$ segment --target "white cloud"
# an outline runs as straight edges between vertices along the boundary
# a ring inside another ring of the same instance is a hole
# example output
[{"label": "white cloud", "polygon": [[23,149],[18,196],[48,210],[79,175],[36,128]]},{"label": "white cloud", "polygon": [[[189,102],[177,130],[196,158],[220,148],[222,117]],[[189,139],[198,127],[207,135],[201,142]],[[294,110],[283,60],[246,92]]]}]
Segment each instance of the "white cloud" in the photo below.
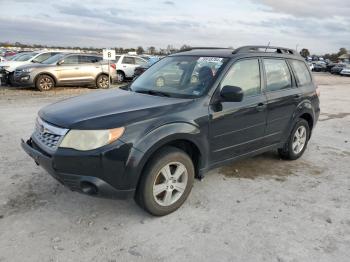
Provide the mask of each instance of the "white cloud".
[{"label": "white cloud", "polygon": [[36,0],[22,0],[6,1],[0,0],[0,7],[2,14],[0,21],[0,41],[18,41],[32,43],[79,46],[111,47],[115,46],[134,47],[141,45],[145,47],[151,46],[164,47],[170,44],[180,47],[183,43],[195,46],[231,46],[235,47],[248,44],[265,44],[269,42],[273,44],[294,48],[297,44],[301,47],[306,47],[315,52],[336,52],[341,46],[350,45],[346,39],[350,39],[350,20],[346,14],[349,14],[350,3],[345,2],[340,4],[338,0],[319,3],[314,0],[305,0],[301,2],[265,0],[239,1],[218,0],[214,2],[208,0],[194,1],[179,0],[175,1],[154,0],[140,1],[108,0],[101,2],[90,0],[81,1],[67,0],[59,1],[47,0],[45,6]]}]

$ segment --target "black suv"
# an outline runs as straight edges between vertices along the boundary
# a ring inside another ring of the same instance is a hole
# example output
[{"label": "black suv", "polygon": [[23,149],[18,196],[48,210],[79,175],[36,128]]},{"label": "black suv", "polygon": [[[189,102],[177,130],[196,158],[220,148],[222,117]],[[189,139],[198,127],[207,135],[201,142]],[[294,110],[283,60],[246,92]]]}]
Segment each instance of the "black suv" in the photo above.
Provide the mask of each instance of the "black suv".
[{"label": "black suv", "polygon": [[123,90],[117,89],[99,91],[50,105],[40,110],[34,132],[27,142],[22,141],[22,147],[33,159],[61,183],[76,191],[91,195],[122,198],[133,196],[138,204],[153,215],[166,215],[180,207],[189,195],[195,178],[201,178],[206,171],[244,157],[249,157],[271,150],[277,150],[283,159],[295,160],[303,154],[319,116],[319,92],[314,83],[310,72],[302,57],[292,50],[278,47],[248,46],[234,50],[219,48],[197,48],[168,56],[152,66],[143,74]]}]

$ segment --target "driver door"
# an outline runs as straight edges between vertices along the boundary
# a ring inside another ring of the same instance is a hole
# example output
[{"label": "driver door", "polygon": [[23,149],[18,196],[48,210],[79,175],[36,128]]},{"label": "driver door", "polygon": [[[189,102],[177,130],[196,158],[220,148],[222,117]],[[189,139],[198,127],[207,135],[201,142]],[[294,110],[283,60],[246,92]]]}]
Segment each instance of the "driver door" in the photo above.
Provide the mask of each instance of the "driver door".
[{"label": "driver door", "polygon": [[267,112],[266,107],[267,102],[265,95],[261,90],[262,83],[259,59],[256,58],[252,59],[243,59],[234,63],[224,78],[221,83],[220,88],[227,85],[240,87],[244,93],[242,102],[225,102],[219,101],[213,104],[209,107],[210,121],[209,126],[211,154],[211,160],[213,164],[227,160],[232,159],[256,150],[263,146],[263,140],[265,132]]},{"label": "driver door", "polygon": [[59,82],[64,83],[76,83],[76,82],[81,80],[82,75],[81,74],[81,68],[79,62],[79,56],[77,55],[71,55],[64,58],[64,62],[58,66],[57,67],[56,69],[59,81]]}]

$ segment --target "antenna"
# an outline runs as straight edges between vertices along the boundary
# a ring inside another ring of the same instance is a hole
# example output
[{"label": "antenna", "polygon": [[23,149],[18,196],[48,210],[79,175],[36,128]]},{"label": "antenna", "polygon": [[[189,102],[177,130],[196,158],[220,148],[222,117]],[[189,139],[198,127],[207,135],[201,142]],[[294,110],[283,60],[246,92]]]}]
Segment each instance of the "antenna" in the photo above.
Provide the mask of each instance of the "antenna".
[{"label": "antenna", "polygon": [[270,45],[270,41],[269,41],[267,46],[266,47],[265,52],[267,52],[267,48],[268,49]]}]

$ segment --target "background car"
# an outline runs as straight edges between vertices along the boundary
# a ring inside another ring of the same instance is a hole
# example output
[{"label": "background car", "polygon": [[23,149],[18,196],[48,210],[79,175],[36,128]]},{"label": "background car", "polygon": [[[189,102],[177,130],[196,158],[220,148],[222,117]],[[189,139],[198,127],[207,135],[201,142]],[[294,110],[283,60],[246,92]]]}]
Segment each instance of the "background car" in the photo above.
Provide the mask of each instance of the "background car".
[{"label": "background car", "polygon": [[325,72],[327,69],[326,63],[321,61],[317,61],[319,62],[314,63],[314,66],[313,71],[318,72]]},{"label": "background car", "polygon": [[312,71],[314,70],[314,64],[310,62],[307,63],[311,72]]},{"label": "background car", "polygon": [[28,64],[36,63],[40,63],[53,56],[59,53],[57,52],[27,52],[25,53],[20,53],[16,55],[11,59],[7,61],[3,62],[0,63],[0,74],[6,77],[8,82],[11,84],[13,83],[13,74],[17,67]]},{"label": "background car", "polygon": [[135,79],[143,73],[151,66],[160,60],[160,58],[158,57],[147,57],[147,63],[137,67],[135,69],[133,78]]},{"label": "background car", "polygon": [[337,64],[331,68],[331,73],[334,74],[340,74],[340,73],[346,66],[347,65],[343,63],[339,63]]},{"label": "background car", "polygon": [[35,87],[41,91],[48,91],[56,86],[79,85],[90,85],[99,88],[108,88],[108,71],[110,72],[111,80],[112,82],[116,80],[116,67],[114,63],[110,64],[110,70],[108,70],[108,64],[106,61],[102,61],[103,58],[99,55],[71,53],[59,53],[40,63],[24,65],[17,68],[14,74],[14,82],[23,86]]},{"label": "background car", "polygon": [[331,69],[337,64],[335,63],[334,63],[330,61],[329,61],[326,66],[326,70],[327,72],[331,72]]},{"label": "background car", "polygon": [[116,59],[117,60],[113,61],[116,65],[117,73],[117,78],[119,82],[123,82],[126,78],[132,78],[134,77],[135,69],[136,67],[147,64],[147,60],[137,56],[127,55],[116,55]]},{"label": "background car", "polygon": [[340,75],[346,76],[350,76],[350,65],[347,65],[347,67],[346,65],[340,73]]}]

